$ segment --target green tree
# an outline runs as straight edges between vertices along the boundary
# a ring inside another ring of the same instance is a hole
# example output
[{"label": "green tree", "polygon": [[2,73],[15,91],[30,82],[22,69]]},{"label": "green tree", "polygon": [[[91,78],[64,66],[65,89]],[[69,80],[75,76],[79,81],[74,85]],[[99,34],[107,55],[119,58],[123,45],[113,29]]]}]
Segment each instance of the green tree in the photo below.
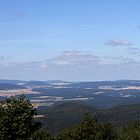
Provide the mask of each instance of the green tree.
[{"label": "green tree", "polygon": [[31,139],[32,140],[52,140],[52,139],[49,133],[46,131],[40,129],[34,133]]},{"label": "green tree", "polygon": [[3,140],[25,140],[29,139],[32,134],[41,127],[40,123],[35,122],[34,119],[34,115],[38,114],[37,113],[36,109],[33,107],[29,100],[24,97],[25,96],[21,96],[19,97],[13,97],[5,99],[4,101],[0,102],[0,139]]},{"label": "green tree", "polygon": [[137,122],[132,123],[127,126],[123,127],[122,132],[121,130],[120,140],[140,140],[140,122],[139,121],[135,121]]},{"label": "green tree", "polygon": [[85,114],[85,115],[82,122],[77,126],[73,128],[69,129],[68,129],[65,131],[59,134],[58,135],[56,139],[59,140],[117,140],[117,136],[116,132],[112,126],[111,124],[104,124],[99,122],[96,116],[92,116],[88,114]]}]

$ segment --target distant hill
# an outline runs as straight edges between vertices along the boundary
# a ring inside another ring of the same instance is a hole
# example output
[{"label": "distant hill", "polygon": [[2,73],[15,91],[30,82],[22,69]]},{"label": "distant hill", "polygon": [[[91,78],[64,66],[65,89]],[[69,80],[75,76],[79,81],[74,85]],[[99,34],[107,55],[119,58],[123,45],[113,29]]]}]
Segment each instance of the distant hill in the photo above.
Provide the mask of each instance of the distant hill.
[{"label": "distant hill", "polygon": [[140,80],[119,80],[115,81],[102,81],[88,82],[83,82],[73,83],[69,85],[70,87],[77,88],[98,88],[98,86],[108,86],[108,85],[120,87],[126,86],[130,85],[128,86],[140,86]]},{"label": "distant hill", "polygon": [[0,90],[4,90],[17,89],[26,89],[26,87],[21,85],[10,84],[4,83],[0,83]]},{"label": "distant hill", "polygon": [[15,80],[10,80],[0,79],[0,83],[8,84],[12,84],[17,85],[25,82],[27,81]]},{"label": "distant hill", "polygon": [[27,81],[27,82],[23,84],[23,86],[36,88],[36,87],[41,86],[45,86],[49,85],[49,84],[42,81]]},{"label": "distant hill", "polygon": [[46,83],[65,83],[67,81],[57,80],[50,80],[46,81]]},{"label": "distant hill", "polygon": [[50,84],[50,88],[52,86],[60,86],[74,88],[98,88],[100,86],[111,86],[115,87],[119,88],[117,87],[133,86],[140,86],[140,80],[125,80],[109,81],[102,81],[80,82],[69,82],[60,80],[56,80],[40,81],[31,80],[33,81],[14,80],[10,80],[0,79],[0,83],[7,84],[21,85],[26,86],[32,87],[43,86],[49,86]]}]

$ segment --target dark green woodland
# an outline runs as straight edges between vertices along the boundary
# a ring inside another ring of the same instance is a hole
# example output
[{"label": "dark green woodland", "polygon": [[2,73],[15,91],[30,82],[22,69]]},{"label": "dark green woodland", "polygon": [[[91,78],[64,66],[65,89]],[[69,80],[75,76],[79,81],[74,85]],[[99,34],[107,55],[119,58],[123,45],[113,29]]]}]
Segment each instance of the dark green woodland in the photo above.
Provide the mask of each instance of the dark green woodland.
[{"label": "dark green woodland", "polygon": [[[59,105],[59,109],[57,113],[60,112],[64,115],[63,113],[67,111],[77,119],[72,123],[70,119],[74,120],[71,115],[68,119],[67,113],[66,118],[63,116],[61,116],[65,121],[60,120],[59,115],[58,118],[57,123],[60,124],[59,128],[64,127],[61,131],[56,132],[55,135],[49,132],[50,130],[44,127],[41,119],[36,119],[37,111],[28,99],[23,96],[18,97],[14,97],[8,98],[0,102],[0,140],[140,140],[140,122],[138,119],[129,121],[130,115],[134,116],[139,114],[138,109],[139,109],[139,105],[128,107],[117,108],[113,110],[101,111],[97,111],[96,109],[88,108],[87,110],[87,106],[81,106],[77,103],[77,108],[79,105],[79,113],[76,108],[74,111],[73,106],[62,104],[64,105]],[[120,117],[120,122],[124,118],[128,119],[123,122],[122,125],[118,126],[115,124],[115,115],[117,120],[117,113]],[[66,123],[66,119],[68,124],[70,121],[72,125],[65,125],[70,127],[65,127],[61,124]],[[110,120],[106,121],[102,118],[108,117],[110,116]],[[124,114],[129,115],[129,117],[124,117],[125,115],[121,113],[121,109]],[[56,113],[54,117],[57,117]],[[84,114],[82,117],[82,112]],[[87,111],[88,113],[84,113]],[[62,121],[61,123],[58,121]],[[56,111],[52,112],[55,113]],[[113,121],[114,118],[114,123]],[[55,126],[54,129],[55,131]]]}]

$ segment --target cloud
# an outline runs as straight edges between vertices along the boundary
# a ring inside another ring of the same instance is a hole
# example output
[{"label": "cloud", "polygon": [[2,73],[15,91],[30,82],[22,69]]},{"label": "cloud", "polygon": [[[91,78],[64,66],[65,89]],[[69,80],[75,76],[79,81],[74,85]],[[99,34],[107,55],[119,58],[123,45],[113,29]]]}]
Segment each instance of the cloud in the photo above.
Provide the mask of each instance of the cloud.
[{"label": "cloud", "polygon": [[79,51],[64,51],[62,54],[50,60],[48,60],[46,61],[50,64],[57,65],[66,65],[64,66],[79,65],[86,64],[90,62],[93,63],[97,63],[99,62],[99,58],[98,56],[94,56],[94,55],[87,53],[89,52]]},{"label": "cloud", "polygon": [[103,65],[106,64],[119,65],[117,64],[122,65],[131,64],[135,64],[136,62],[136,60],[132,58],[125,57],[121,55],[117,55],[119,56],[112,56],[114,57],[110,56],[105,56],[103,57],[104,61],[103,59]]},{"label": "cloud", "polygon": [[121,77],[122,78],[132,78],[134,75],[134,79],[137,76],[140,68],[140,62],[136,61],[136,60],[119,55],[117,56],[108,56],[102,57],[96,56],[88,52],[84,51],[65,51],[56,57],[47,60],[41,61],[18,62],[17,63],[7,62],[1,62],[0,65],[0,74],[1,78],[20,79],[39,79],[43,80],[52,79],[73,80],[100,80],[116,78],[117,79]]},{"label": "cloud", "polygon": [[127,49],[135,51],[140,50],[138,48],[134,47],[130,47]]},{"label": "cloud", "polygon": [[[95,67],[101,65],[99,66],[103,65],[102,66],[110,64],[125,64],[131,61],[132,63],[134,60],[130,58],[126,58],[120,55],[116,56],[103,56],[105,57],[96,56],[88,52],[84,51],[64,51],[59,55],[53,58],[45,60],[39,61],[18,62],[17,63],[10,61],[1,61],[0,66],[6,69],[16,69],[20,71],[33,71],[40,70],[47,71],[53,69],[62,68],[66,69],[71,67],[72,68],[74,69],[80,67],[85,67],[86,68],[94,66]],[[6,59],[4,57],[0,57],[0,60]]]},{"label": "cloud", "polygon": [[133,44],[133,43],[127,40],[113,39],[114,40],[109,40],[106,44],[114,47],[119,46],[132,46]]},{"label": "cloud", "polygon": [[[6,61],[0,61],[0,68],[3,69],[20,70],[18,71],[33,71],[40,70],[44,69],[47,70],[48,66],[46,62],[45,63],[45,59],[44,61],[33,61],[19,62]],[[0,56],[0,59],[3,59],[3,57],[1,58]],[[4,60],[6,59],[4,56]]]},{"label": "cloud", "polygon": [[[16,69],[20,71],[37,71],[35,70],[42,71],[47,71],[53,69],[62,68],[66,69],[70,68],[74,69],[82,67],[88,68],[89,67],[95,67],[107,65],[126,64],[131,62],[132,64],[135,60],[134,59],[125,57],[120,55],[114,56],[105,56],[103,57],[94,55],[88,52],[84,51],[64,51],[59,55],[50,59],[48,59],[40,61],[34,61],[20,62],[16,62],[16,63],[10,60],[8,62],[7,60],[5,57],[1,56],[0,59],[0,67],[4,69]],[[131,51],[132,49],[132,48],[128,47]],[[138,50],[135,48],[133,48],[134,50]],[[4,60],[6,59],[6,61],[3,61],[4,58]]]},{"label": "cloud", "polygon": [[55,58],[58,60],[62,59],[65,60],[82,60],[80,59],[88,60],[98,58],[98,57],[88,53],[89,52],[81,51],[65,51],[59,56]]},{"label": "cloud", "polygon": [[139,49],[138,48],[130,47],[128,49],[128,53],[132,55],[136,55],[139,54]]}]

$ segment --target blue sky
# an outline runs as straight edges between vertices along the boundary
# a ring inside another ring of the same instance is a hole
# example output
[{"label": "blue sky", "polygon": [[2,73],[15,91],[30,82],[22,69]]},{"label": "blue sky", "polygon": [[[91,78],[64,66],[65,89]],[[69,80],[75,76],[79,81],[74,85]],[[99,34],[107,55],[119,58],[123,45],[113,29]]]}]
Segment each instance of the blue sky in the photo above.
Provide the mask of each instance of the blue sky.
[{"label": "blue sky", "polygon": [[71,81],[86,81],[105,80],[128,79],[140,79],[140,73],[139,75],[140,65],[140,20],[139,16],[140,10],[140,0],[70,0],[5,0],[0,2],[0,79],[12,79],[35,80],[42,80],[57,79]]}]

